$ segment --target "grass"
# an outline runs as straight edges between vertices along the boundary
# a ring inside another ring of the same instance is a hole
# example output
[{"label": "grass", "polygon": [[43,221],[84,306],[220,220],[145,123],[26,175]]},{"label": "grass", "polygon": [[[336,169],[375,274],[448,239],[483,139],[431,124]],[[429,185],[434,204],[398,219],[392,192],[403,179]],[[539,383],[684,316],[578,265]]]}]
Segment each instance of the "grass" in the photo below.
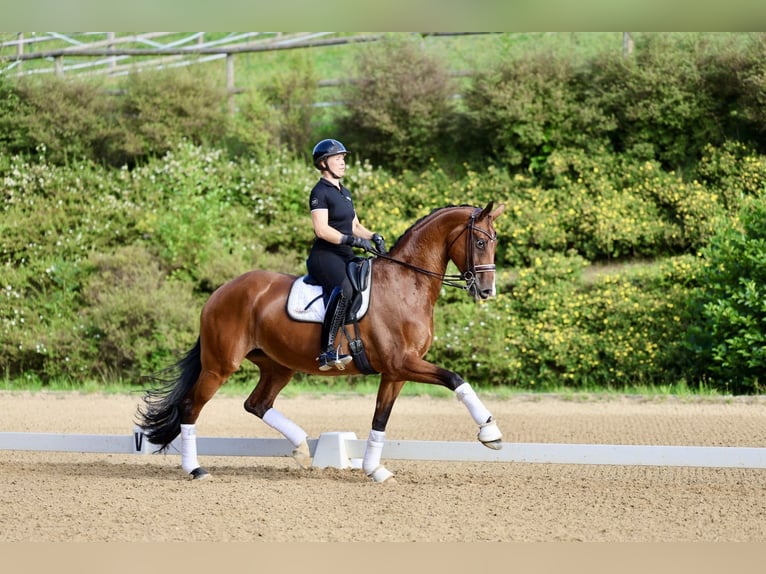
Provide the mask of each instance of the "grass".
[{"label": "grass", "polygon": [[[502,387],[498,386],[486,387],[472,383],[479,394],[499,399],[509,399],[522,396],[531,399],[555,396],[562,400],[583,402],[618,399],[626,397],[656,401],[663,400],[697,401],[702,400],[728,400],[734,398],[702,384],[693,388],[682,381],[674,385],[622,387],[618,385],[611,388],[596,387],[575,389],[563,386],[530,389],[510,386]],[[0,379],[0,391],[23,392],[74,392],[84,394],[142,394],[145,387],[124,381],[111,381],[92,379],[77,381],[66,380],[43,382],[38,378],[14,379],[6,377]],[[368,396],[372,399],[377,393],[379,377],[340,377],[298,376],[279,395],[283,397],[295,397],[301,395],[343,395]],[[408,382],[403,388],[400,396],[424,396],[449,399],[455,395],[444,387]],[[230,380],[217,393],[224,396],[247,397],[257,380],[257,371],[253,370],[251,380],[242,378]]]}]

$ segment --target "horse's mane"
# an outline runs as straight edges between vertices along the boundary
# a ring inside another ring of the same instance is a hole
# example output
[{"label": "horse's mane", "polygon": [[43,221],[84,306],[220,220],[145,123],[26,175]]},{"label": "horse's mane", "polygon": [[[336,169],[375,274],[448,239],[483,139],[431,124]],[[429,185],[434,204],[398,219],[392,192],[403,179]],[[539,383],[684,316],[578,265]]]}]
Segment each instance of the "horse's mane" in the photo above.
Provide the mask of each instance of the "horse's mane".
[{"label": "horse's mane", "polygon": [[411,235],[414,229],[418,227],[421,223],[435,215],[436,213],[447,209],[472,207],[471,205],[465,204],[459,205],[450,205],[434,208],[432,211],[420,218],[414,223],[398,238],[390,249],[392,251],[396,249],[398,245],[410,235]]}]

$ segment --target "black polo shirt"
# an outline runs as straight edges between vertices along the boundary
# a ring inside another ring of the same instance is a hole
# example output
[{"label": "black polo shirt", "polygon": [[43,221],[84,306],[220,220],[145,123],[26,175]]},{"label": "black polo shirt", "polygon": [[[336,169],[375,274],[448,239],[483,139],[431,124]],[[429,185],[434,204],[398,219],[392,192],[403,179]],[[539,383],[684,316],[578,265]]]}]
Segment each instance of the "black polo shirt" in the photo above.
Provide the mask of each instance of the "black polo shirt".
[{"label": "black polo shirt", "polygon": [[[355,212],[350,192],[343,186],[339,189],[324,178],[320,178],[312,190],[309,197],[310,210],[324,209],[328,210],[328,224],[344,235],[353,235],[353,223]],[[351,250],[350,246],[332,244],[316,237],[314,244],[315,248],[328,249],[345,254]]]}]

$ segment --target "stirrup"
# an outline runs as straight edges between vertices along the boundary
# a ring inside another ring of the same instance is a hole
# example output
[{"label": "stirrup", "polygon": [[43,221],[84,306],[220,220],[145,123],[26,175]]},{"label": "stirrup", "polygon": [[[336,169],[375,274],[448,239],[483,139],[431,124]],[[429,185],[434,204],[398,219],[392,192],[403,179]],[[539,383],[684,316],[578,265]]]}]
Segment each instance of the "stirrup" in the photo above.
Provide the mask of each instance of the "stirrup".
[{"label": "stirrup", "polygon": [[352,361],[352,357],[350,355],[340,354],[339,349],[330,350],[323,353],[318,357],[320,371],[326,371],[332,369],[333,367],[339,370],[345,370],[346,365]]}]

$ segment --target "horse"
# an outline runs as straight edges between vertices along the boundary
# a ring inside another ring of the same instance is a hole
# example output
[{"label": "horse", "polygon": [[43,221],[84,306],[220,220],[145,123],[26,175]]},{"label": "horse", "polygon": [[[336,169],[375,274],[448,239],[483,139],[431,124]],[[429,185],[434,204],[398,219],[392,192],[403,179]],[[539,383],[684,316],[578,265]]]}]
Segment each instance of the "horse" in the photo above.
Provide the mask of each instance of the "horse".
[{"label": "horse", "polygon": [[[470,384],[454,372],[423,360],[434,338],[433,310],[443,284],[463,288],[478,302],[496,295],[494,258],[498,236],[492,223],[505,209],[490,202],[483,208],[466,205],[440,207],[423,217],[402,234],[387,254],[374,251],[371,259],[374,272],[367,312],[357,325],[371,368],[380,375],[376,403],[361,469],[374,482],[396,481],[381,462],[386,426],[399,393],[407,381],[440,385],[454,392],[479,428],[477,439],[488,448],[502,449],[502,434],[495,420]],[[316,358],[319,352],[321,325],[294,321],[286,313],[286,302],[291,286],[300,277],[256,268],[222,284],[210,296],[201,310],[199,334],[196,344],[173,366],[154,376],[155,386],[145,391],[137,411],[137,422],[146,437],[162,453],[180,433],[181,467],[192,480],[210,476],[197,460],[196,423],[204,406],[232,374],[238,370],[245,359],[259,367],[259,381],[244,403],[244,408],[288,439],[294,448],[291,454],[300,467],[307,468],[312,464],[305,430],[273,407],[276,398],[296,372],[325,376],[365,374],[352,362],[343,370],[319,371]],[[458,268],[460,274],[445,274],[450,261]]]}]

